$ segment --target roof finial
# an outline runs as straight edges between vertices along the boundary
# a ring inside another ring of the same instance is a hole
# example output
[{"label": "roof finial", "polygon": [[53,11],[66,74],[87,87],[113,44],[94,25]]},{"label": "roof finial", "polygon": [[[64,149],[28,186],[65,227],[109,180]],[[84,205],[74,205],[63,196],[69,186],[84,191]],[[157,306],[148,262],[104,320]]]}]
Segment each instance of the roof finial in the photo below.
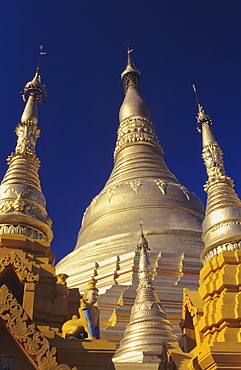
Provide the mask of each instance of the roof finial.
[{"label": "roof finial", "polygon": [[144,222],[143,222],[141,218],[140,219],[140,236],[137,246],[137,250],[140,251],[143,249],[146,253],[147,250],[150,250],[148,246],[148,243],[145,237],[144,238],[143,230],[143,226],[142,226]]},{"label": "roof finial", "polygon": [[133,67],[133,63],[131,57],[131,55],[130,55],[133,51],[135,49],[130,49],[128,46],[127,49],[128,63],[127,64]]},{"label": "roof finial", "polygon": [[211,129],[212,121],[209,116],[210,115],[205,114],[204,110],[200,103],[197,93],[197,90],[195,85],[193,83],[192,87],[194,91],[195,95],[195,102],[196,102],[198,107],[197,124],[197,128],[198,132],[200,132],[202,131],[202,127],[203,123],[207,123]]},{"label": "roof finial", "polygon": [[41,57],[42,55],[46,55],[48,53],[43,51],[42,51],[44,47],[45,46],[41,45],[39,47],[39,55],[38,59],[37,72],[39,71],[40,67],[40,63]]},{"label": "roof finial", "polygon": [[134,49],[130,49],[128,46],[127,51],[127,64],[126,68],[121,75],[121,78],[124,85],[125,91],[126,92],[129,86],[134,86],[139,92],[140,74],[140,73],[136,68],[133,62],[130,54],[131,54]]},{"label": "roof finial", "polygon": [[[39,55],[37,67],[35,75],[33,79],[25,85],[24,90],[19,93],[23,96],[22,97],[24,102],[27,102],[30,96],[34,96],[36,100],[36,104],[39,105],[43,102],[45,102],[45,98],[47,97],[47,93],[45,89],[45,86],[41,84],[41,78],[39,74],[40,64],[40,59],[42,55],[46,55],[47,53],[43,51],[43,45],[40,45],[39,49]],[[29,116],[28,119],[30,119]]]}]

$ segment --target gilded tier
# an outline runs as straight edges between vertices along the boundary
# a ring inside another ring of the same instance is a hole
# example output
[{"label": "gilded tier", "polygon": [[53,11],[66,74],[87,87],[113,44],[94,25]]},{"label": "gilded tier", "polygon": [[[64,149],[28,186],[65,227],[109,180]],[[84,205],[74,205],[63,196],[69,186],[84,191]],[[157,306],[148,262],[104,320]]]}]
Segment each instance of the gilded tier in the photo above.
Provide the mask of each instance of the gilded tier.
[{"label": "gilded tier", "polygon": [[38,68],[33,79],[25,85],[22,95],[23,99],[26,103],[20,122],[14,131],[18,137],[15,152],[11,154],[8,160],[9,167],[0,185],[0,234],[21,234],[36,240],[44,240],[48,242],[52,240],[51,221],[48,216],[46,209],[46,203],[45,198],[42,192],[38,174],[38,170],[40,162],[35,153],[36,141],[40,134],[40,130],[37,125],[38,121],[38,115],[37,106],[44,101],[47,94],[41,82]]},{"label": "gilded tier", "polygon": [[202,133],[203,150],[202,154],[208,175],[208,179],[204,188],[208,194],[205,218],[203,222],[203,240],[205,244],[205,248],[201,254],[201,258],[204,263],[224,250],[230,250],[239,249],[239,243],[241,239],[241,202],[234,190],[233,180],[226,175],[223,160],[223,154],[213,134],[211,126],[212,122],[209,116],[205,114],[203,109],[198,102],[198,113],[197,120],[198,128]]}]

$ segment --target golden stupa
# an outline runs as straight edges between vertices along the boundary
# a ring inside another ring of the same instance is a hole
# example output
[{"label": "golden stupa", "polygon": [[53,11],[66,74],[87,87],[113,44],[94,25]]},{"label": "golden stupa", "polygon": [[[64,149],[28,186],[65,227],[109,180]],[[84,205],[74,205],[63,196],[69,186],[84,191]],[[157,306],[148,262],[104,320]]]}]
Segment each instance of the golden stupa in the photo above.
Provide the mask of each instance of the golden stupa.
[{"label": "golden stupa", "polygon": [[[221,150],[212,132],[210,117],[205,113],[198,100],[198,127],[203,137],[203,158],[209,175],[205,187],[208,197],[202,235],[204,246],[200,239],[203,210],[200,200],[181,185],[165,164],[162,150],[155,135],[148,107],[139,94],[140,73],[136,70],[128,52],[128,65],[122,75],[126,96],[120,111],[120,124],[115,154],[115,166],[106,186],[86,211],[76,249],[59,264],[57,276],[50,245],[52,237],[51,222],[48,216],[38,174],[39,161],[35,153],[35,145],[40,132],[38,127],[37,106],[45,100],[46,92],[40,80],[39,68],[33,80],[26,85],[22,94],[26,104],[21,120],[16,129],[18,138],[15,152],[8,158],[9,166],[0,187],[0,361],[4,368],[53,370],[87,370],[128,369],[223,370],[240,369],[241,357],[241,293],[241,202],[234,190],[232,179],[226,175]],[[63,339],[62,325],[71,318],[75,320],[82,301],[78,289],[68,289],[66,280],[70,274],[70,286],[84,290],[90,278],[100,289],[99,307],[101,314],[102,338]],[[137,252],[133,252],[136,235],[133,225],[142,217],[145,221],[146,234],[153,250],[148,254],[148,244],[142,229]],[[178,325],[181,317],[182,337],[177,341]],[[200,273],[199,288],[197,282],[200,266],[199,254],[203,263]],[[185,295],[182,300],[182,287]]]},{"label": "golden stupa", "polygon": [[118,342],[122,335],[130,314],[130,310],[135,298],[135,291],[137,284],[137,254],[134,250],[137,233],[133,225],[138,223],[140,218],[145,219],[145,228],[151,249],[150,259],[152,267],[155,271],[155,285],[158,293],[162,296],[165,307],[175,329],[178,333],[181,310],[182,292],[182,286],[197,287],[200,264],[199,256],[203,246],[201,239],[201,227],[204,211],[203,206],[199,198],[180,183],[170,171],[165,163],[163,151],[159,143],[151,118],[148,106],[140,95],[140,72],[136,69],[128,51],[128,59],[127,66],[121,76],[125,91],[125,97],[120,109],[119,117],[120,121],[116,146],[114,153],[114,167],[109,179],[101,192],[94,198],[84,214],[75,249],[57,264],[57,273],[65,273],[69,274],[68,283],[69,288],[79,288],[81,293],[91,275],[97,280],[100,293],[99,304],[102,314],[102,336]]},{"label": "golden stupa", "polygon": [[207,194],[207,206],[203,226],[203,239],[205,247],[201,254],[203,266],[200,272],[200,287],[195,291],[185,288],[182,309],[182,328],[183,334],[179,342],[180,347],[175,343],[167,343],[163,345],[160,370],[166,370],[167,364],[172,364],[172,368],[176,369],[225,370],[240,369],[241,353],[240,321],[241,317],[241,302],[240,289],[241,277],[240,273],[241,263],[241,202],[234,190],[233,180],[226,175],[223,159],[223,153],[214,136],[212,129],[212,122],[210,118],[204,111],[196,95],[198,107],[197,126],[202,135],[203,148],[202,155],[206,167],[208,178],[205,187]]},{"label": "golden stupa", "polygon": [[159,357],[163,341],[164,342],[177,342],[178,338],[174,333],[172,327],[158,298],[152,280],[152,273],[147,251],[149,249],[147,241],[143,234],[143,231],[141,227],[141,235],[136,249],[140,252],[139,267],[138,271],[139,281],[136,298],[131,311],[130,321],[126,328],[123,339],[121,340],[120,345],[112,359],[113,362],[136,363],[156,363],[160,362]]},{"label": "golden stupa", "polygon": [[5,234],[20,234],[33,239],[51,242],[53,235],[51,228],[52,223],[46,211],[46,201],[41,189],[38,171],[40,162],[35,153],[36,140],[40,135],[40,130],[37,125],[38,123],[38,115],[37,106],[43,102],[47,94],[44,87],[41,82],[38,68],[33,79],[25,85],[22,95],[24,101],[26,101],[26,105],[22,115],[21,120],[15,130],[18,137],[17,144],[14,152],[8,158],[9,167],[0,185],[0,235]]},{"label": "golden stupa", "polygon": [[[38,170],[40,162],[35,153],[36,141],[40,134],[38,126],[38,105],[44,101],[47,94],[44,86],[42,85],[38,67],[34,78],[26,84],[22,93],[23,99],[26,103],[20,122],[16,128],[17,144],[15,150],[8,159],[9,166],[0,185],[0,369],[31,370],[78,370],[93,370],[97,361],[99,370],[103,370],[115,351],[115,344],[100,339],[95,342],[90,340],[73,342],[63,339],[61,329],[64,322],[78,312],[81,297],[76,289],[68,290],[66,282],[67,274],[56,275],[54,264],[55,255],[51,251],[50,246],[53,235],[51,229],[51,222],[47,214],[45,198],[41,188]],[[40,55],[44,54],[40,46]]]}]

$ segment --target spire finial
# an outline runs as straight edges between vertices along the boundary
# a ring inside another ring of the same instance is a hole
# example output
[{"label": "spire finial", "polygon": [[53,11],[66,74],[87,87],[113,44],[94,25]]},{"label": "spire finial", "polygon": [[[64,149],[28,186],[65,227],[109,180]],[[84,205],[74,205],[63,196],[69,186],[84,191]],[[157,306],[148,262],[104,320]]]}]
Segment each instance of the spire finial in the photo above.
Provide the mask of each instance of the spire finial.
[{"label": "spire finial", "polygon": [[132,60],[131,55],[134,49],[130,49],[128,46],[127,51],[127,64],[126,68],[121,75],[121,78],[124,85],[125,91],[126,93],[130,85],[134,87],[139,91],[140,75],[140,73],[136,68]]},{"label": "spire finial", "polygon": [[143,229],[143,225],[144,223],[142,219],[140,217],[140,236],[137,246],[137,250],[141,252],[142,248],[145,252],[148,250],[150,250],[148,246],[148,243],[145,237],[144,238]]},{"label": "spire finial", "polygon": [[40,63],[41,57],[42,55],[46,55],[48,53],[43,51],[44,46],[42,45],[40,45],[39,48],[39,55],[38,59],[37,72],[39,71],[40,67]]},{"label": "spire finial", "polygon": [[198,132],[202,132],[202,125],[205,123],[207,123],[211,129],[212,121],[209,116],[210,115],[205,114],[203,107],[201,106],[197,92],[196,86],[193,83],[192,87],[194,91],[195,95],[195,101],[197,105],[198,109],[197,122],[197,128]]},{"label": "spire finial", "polygon": [[133,64],[131,57],[131,53],[132,53],[134,49],[129,49],[131,48],[127,47],[127,52],[128,60],[127,64],[133,67],[134,67]]},{"label": "spire finial", "polygon": [[40,60],[42,55],[46,55],[47,53],[43,51],[43,45],[40,45],[39,50],[39,55],[37,67],[35,75],[33,79],[25,85],[24,90],[19,93],[23,96],[22,97],[24,102],[27,102],[30,96],[36,97],[35,98],[37,106],[46,101],[47,93],[45,89],[45,86],[41,84],[41,78],[39,74],[40,64]]},{"label": "spire finial", "polygon": [[47,53],[42,51],[43,50],[43,46],[41,44],[39,54],[38,64],[34,78],[25,85],[24,89],[20,93],[22,97],[24,102],[26,102],[26,105],[23,112],[21,119],[21,123],[23,123],[29,121],[33,122],[33,123],[37,124],[38,120],[38,115],[37,106],[46,101],[47,93],[45,89],[45,86],[41,84],[41,78],[39,74],[40,63],[40,59],[41,55],[45,55]]}]

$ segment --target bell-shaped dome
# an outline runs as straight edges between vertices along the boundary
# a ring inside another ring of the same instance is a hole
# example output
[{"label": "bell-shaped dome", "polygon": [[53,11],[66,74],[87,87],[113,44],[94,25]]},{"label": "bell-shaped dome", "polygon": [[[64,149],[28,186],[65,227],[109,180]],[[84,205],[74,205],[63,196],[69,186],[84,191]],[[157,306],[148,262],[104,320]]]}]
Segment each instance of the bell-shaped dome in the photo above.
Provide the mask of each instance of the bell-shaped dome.
[{"label": "bell-shaped dome", "polygon": [[[149,110],[139,94],[140,73],[135,69],[129,55],[127,66],[122,75],[126,95],[121,110],[121,120],[119,128],[115,152],[115,162],[113,170],[104,188],[92,201],[84,215],[75,250],[64,258],[57,266],[57,271],[69,274],[68,284],[73,287],[81,286],[83,273],[81,278],[82,266],[89,267],[89,274],[93,273],[95,262],[102,264],[108,258],[119,256],[131,252],[135,243],[136,233],[132,225],[139,222],[141,216],[145,221],[146,232],[153,250],[157,252],[166,251],[180,255],[184,253],[197,255],[199,257],[202,247],[201,236],[201,225],[204,211],[203,206],[199,198],[184,187],[170,171],[165,163],[163,152],[156,135],[154,126],[150,119]],[[106,280],[103,289],[110,287],[113,281],[113,276]],[[124,114],[127,98],[129,106],[129,113]]]},{"label": "bell-shaped dome", "polygon": [[[203,205],[198,197],[181,184],[168,168],[164,160],[164,155],[155,132],[154,126],[150,119],[149,110],[139,94],[140,73],[130,64],[129,56],[127,67],[122,76],[126,95],[121,109],[117,140],[114,155],[114,168],[106,184],[99,194],[94,198],[84,214],[75,249],[57,264],[57,273],[65,272],[69,275],[68,286],[72,288],[77,287],[82,291],[90,277],[94,276],[97,281],[100,294],[102,329],[106,324],[119,302],[124,302],[124,311],[129,309],[129,302],[133,302],[135,298],[135,290],[132,285],[136,278],[136,259],[133,250],[137,239],[136,227],[141,217],[145,222],[145,229],[155,261],[156,271],[155,284],[158,294],[163,294],[170,303],[166,309],[171,311],[172,325],[175,320],[175,330],[180,330],[178,325],[181,315],[182,286],[194,289],[198,287],[198,274],[200,266],[200,255],[203,245],[201,238],[201,227],[204,211]],[[117,328],[108,328],[102,333],[102,337],[118,342],[121,338],[126,321],[122,311],[116,311],[115,315],[121,315],[113,325],[121,326]],[[121,296],[122,290],[128,286],[127,297]],[[166,284],[159,284],[164,280]]]}]

